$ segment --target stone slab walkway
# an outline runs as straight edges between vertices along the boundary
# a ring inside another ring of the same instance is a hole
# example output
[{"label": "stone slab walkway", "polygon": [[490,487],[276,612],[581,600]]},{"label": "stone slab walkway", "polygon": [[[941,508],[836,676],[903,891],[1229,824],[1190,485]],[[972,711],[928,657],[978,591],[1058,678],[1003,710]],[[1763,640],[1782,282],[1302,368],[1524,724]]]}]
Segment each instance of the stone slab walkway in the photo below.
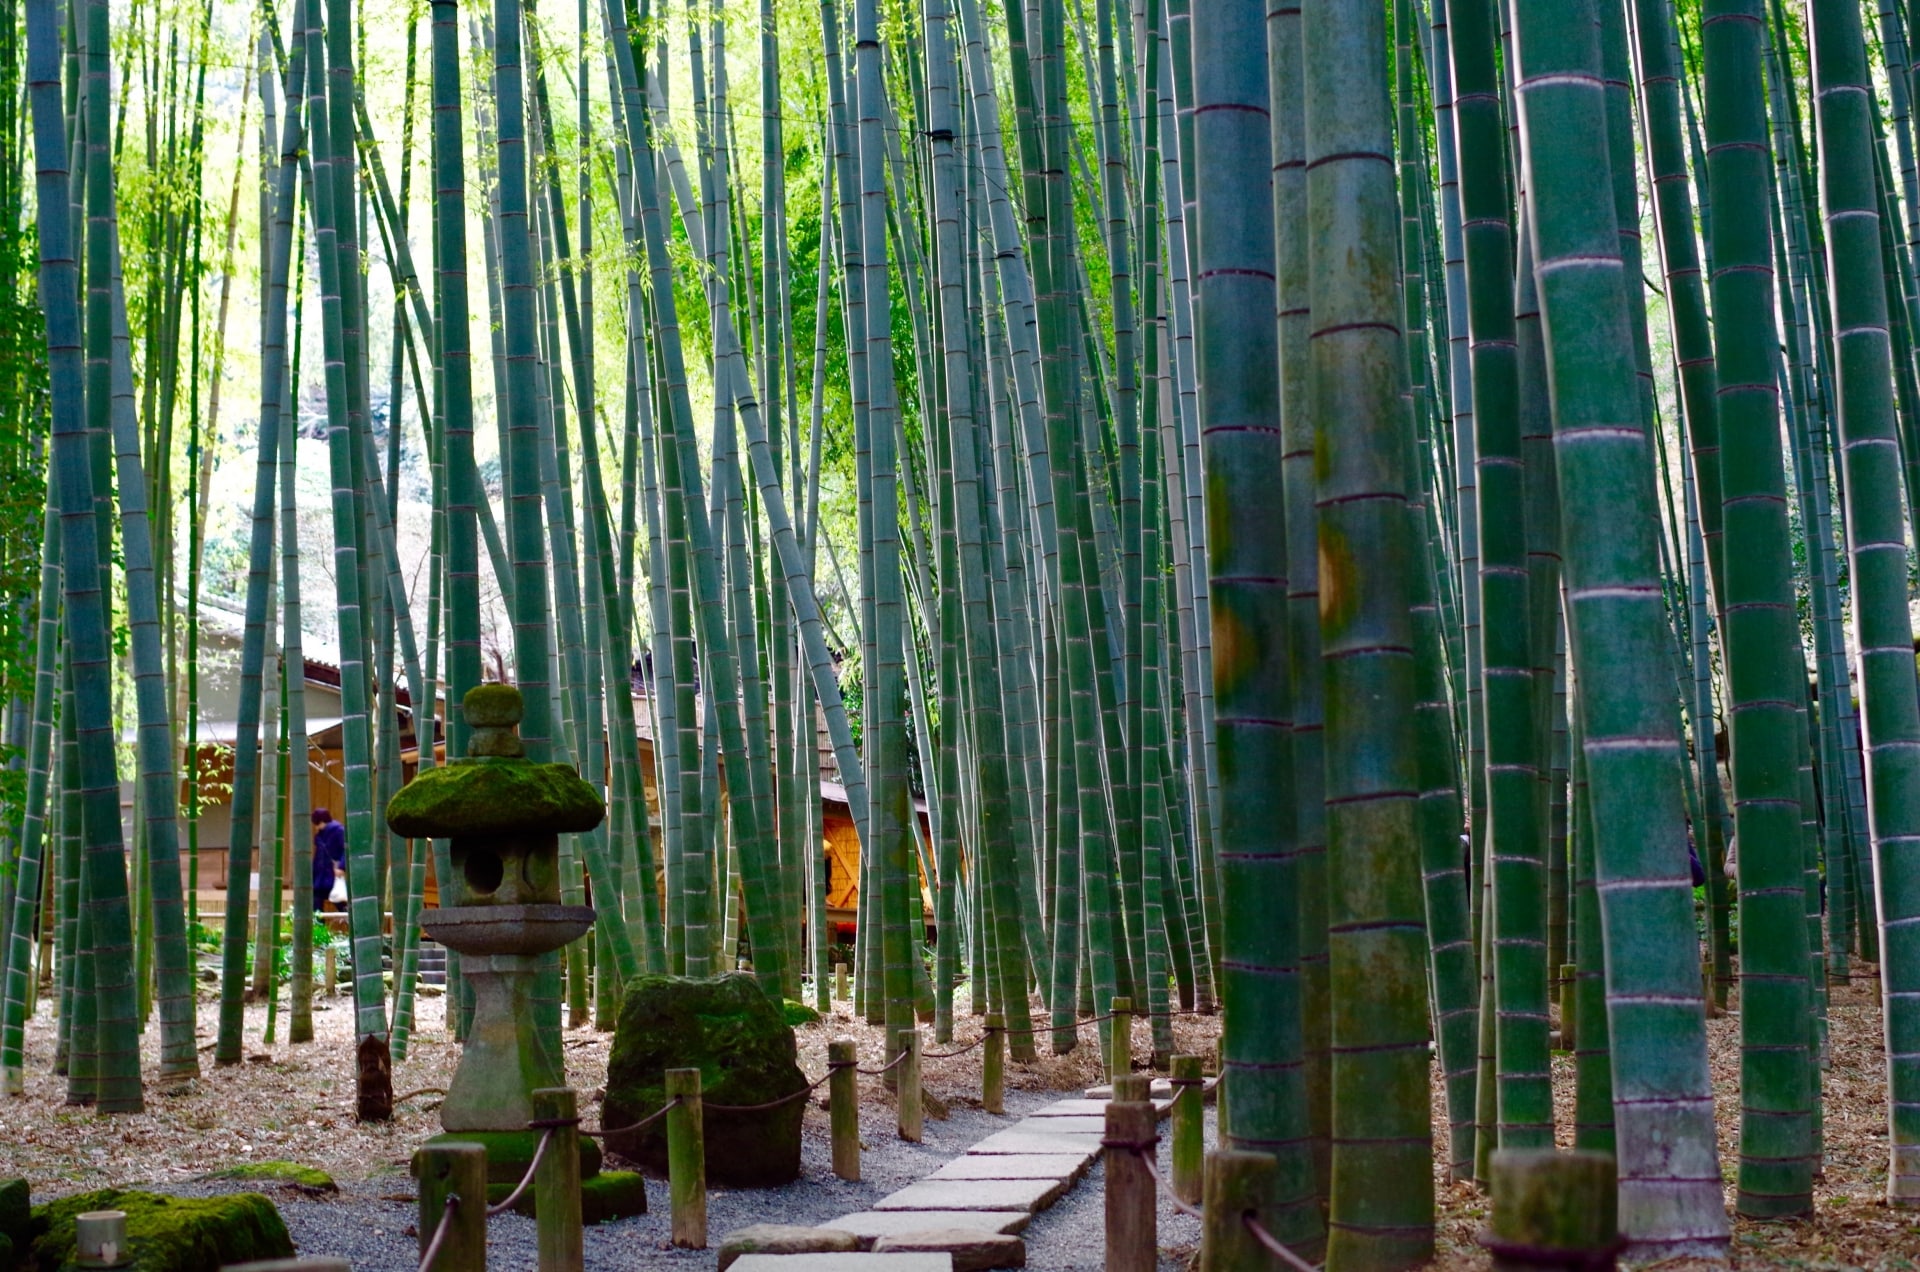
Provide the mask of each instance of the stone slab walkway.
[{"label": "stone slab walkway", "polygon": [[[1054,1204],[1081,1180],[1100,1153],[1107,1097],[1090,1091],[1085,1098],[1060,1099],[973,1145],[966,1154],[943,1165],[930,1175],[876,1202],[870,1210],[837,1218],[817,1226],[853,1233],[864,1251],[872,1249],[877,1241],[926,1233],[930,1239],[915,1249],[939,1244],[932,1236],[941,1230],[957,1242],[969,1232],[1020,1233],[1035,1214]],[[998,1262],[979,1262],[979,1251],[954,1248],[951,1258],[953,1271],[1021,1265],[1025,1250],[1008,1241]],[[762,1255],[732,1265],[743,1272],[807,1272],[800,1256]],[[1154,1092],[1161,1116],[1166,1117],[1173,1092]],[[859,1267],[843,1254],[844,1267]]]}]

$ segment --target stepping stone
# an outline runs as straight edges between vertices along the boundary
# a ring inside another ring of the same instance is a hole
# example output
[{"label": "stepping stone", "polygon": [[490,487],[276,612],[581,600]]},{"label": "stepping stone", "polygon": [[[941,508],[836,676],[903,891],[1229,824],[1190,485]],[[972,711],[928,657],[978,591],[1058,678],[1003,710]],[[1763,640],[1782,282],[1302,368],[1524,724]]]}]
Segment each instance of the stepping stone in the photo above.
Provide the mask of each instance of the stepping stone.
[{"label": "stepping stone", "polygon": [[926,1178],[932,1180],[956,1180],[1079,1179],[1096,1155],[1089,1152],[1065,1154],[983,1154],[963,1156],[950,1161]]},{"label": "stepping stone", "polygon": [[1017,1236],[987,1233],[965,1229],[945,1229],[881,1238],[875,1242],[874,1253],[911,1252],[945,1252],[953,1258],[953,1272],[987,1272],[991,1269],[1018,1268],[1025,1266],[1026,1256],[1024,1242]]},{"label": "stepping stone", "polygon": [[1076,1099],[1071,1098],[1057,1101],[1027,1115],[1027,1119],[1040,1118],[1052,1118],[1078,1116],[1103,1116],[1108,1100],[1092,1098]]},{"label": "stepping stone", "polygon": [[970,1155],[1006,1154],[1030,1155],[1034,1154],[1097,1153],[1100,1148],[1100,1134],[1054,1132],[1040,1129],[1026,1129],[1030,1123],[992,1134],[967,1150]]},{"label": "stepping stone", "polygon": [[876,1211],[927,1211],[931,1210],[1005,1212],[1020,1210],[1038,1211],[1052,1204],[1073,1184],[1071,1177],[1045,1179],[991,1180],[923,1180],[910,1185],[873,1204]]},{"label": "stepping stone", "polygon": [[737,1259],[754,1254],[781,1255],[812,1253],[827,1254],[853,1252],[859,1248],[859,1240],[850,1233],[813,1227],[769,1223],[752,1225],[727,1232],[719,1244],[718,1272],[725,1272]]},{"label": "stepping stone", "polygon": [[835,1229],[853,1233],[863,1249],[870,1249],[878,1238],[937,1230],[968,1229],[984,1232],[1014,1234],[1024,1231],[1033,1217],[1025,1210],[1000,1212],[960,1211],[883,1211],[873,1210],[852,1214],[818,1225],[824,1229]]},{"label": "stepping stone", "polygon": [[[1025,1120],[1043,1119],[1049,1122],[1062,1118],[1092,1116],[1104,1118],[1104,1111],[1109,1101],[1104,1098],[1086,1098],[1061,1100],[1028,1114]],[[1162,1098],[1157,1097],[1152,1100],[1159,1118],[1164,1119],[1169,1115],[1172,1107],[1172,1097]]]},{"label": "stepping stone", "polygon": [[1105,1119],[1103,1114],[1027,1118],[1010,1128],[1011,1131],[1047,1134],[1085,1134],[1099,1137],[1105,1133]]},{"label": "stepping stone", "polygon": [[[1172,1099],[1176,1093],[1170,1080],[1163,1078],[1155,1078],[1150,1082],[1149,1095],[1152,1100]],[[1086,1089],[1086,1098],[1099,1101],[1103,1104],[1112,1098],[1112,1084],[1103,1084]]]},{"label": "stepping stone", "polygon": [[733,1272],[840,1272],[845,1269],[868,1272],[953,1272],[954,1262],[950,1253],[919,1252],[915,1253],[864,1253],[756,1254],[743,1256],[731,1265]]}]

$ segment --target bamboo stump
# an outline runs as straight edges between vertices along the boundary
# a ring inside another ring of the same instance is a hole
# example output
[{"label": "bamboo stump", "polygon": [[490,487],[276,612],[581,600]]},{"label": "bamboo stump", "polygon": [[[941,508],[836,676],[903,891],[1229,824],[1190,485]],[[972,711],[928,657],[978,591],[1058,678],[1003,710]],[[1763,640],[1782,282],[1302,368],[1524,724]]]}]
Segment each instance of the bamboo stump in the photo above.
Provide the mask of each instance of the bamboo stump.
[{"label": "bamboo stump", "polygon": [[581,1173],[576,1094],[571,1088],[539,1088],[531,1093],[537,1122],[552,1123],[545,1129],[549,1139],[545,1153],[540,1156],[535,1182],[538,1272],[583,1272],[584,1259]]},{"label": "bamboo stump", "polygon": [[1171,1187],[1176,1196],[1191,1205],[1201,1200],[1204,1147],[1203,1103],[1204,1081],[1200,1056],[1176,1055],[1171,1058],[1171,1079],[1174,1090],[1174,1099],[1171,1109],[1172,1170]]},{"label": "bamboo stump", "polygon": [[1004,1018],[1000,1013],[990,1013],[986,1016],[983,1067],[983,1110],[991,1114],[1004,1114],[1005,1056],[1006,1040]]},{"label": "bamboo stump", "polygon": [[898,1132],[901,1139],[910,1142],[920,1142],[923,1135],[923,1108],[920,1065],[920,1037],[918,1028],[901,1030],[899,1034],[900,1053],[903,1058],[899,1066],[897,1087],[898,1105]]},{"label": "bamboo stump", "polygon": [[828,1045],[828,1061],[830,1066],[829,1095],[833,1171],[839,1178],[857,1182],[861,1176],[858,1097],[855,1041],[849,1037],[831,1040]]},{"label": "bamboo stump", "polygon": [[445,1218],[447,1228],[431,1272],[486,1272],[487,1166],[486,1149],[477,1143],[449,1142],[424,1146],[416,1152],[414,1161],[418,1184],[419,1215],[417,1224],[419,1249],[424,1260]]},{"label": "bamboo stump", "polygon": [[1157,1144],[1157,1113],[1147,1095],[1147,1080],[1142,1076],[1127,1075],[1116,1079],[1114,1097],[1105,1108],[1105,1211],[1107,1272],[1153,1272],[1157,1265],[1157,1203],[1154,1178],[1146,1154],[1154,1154]]},{"label": "bamboo stump", "polygon": [[700,1070],[691,1068],[665,1070],[665,1092],[669,1100],[679,1100],[666,1114],[671,1212],[671,1244],[688,1249],[705,1249],[707,1244],[707,1215],[704,1161],[704,1136]]},{"label": "bamboo stump", "polygon": [[835,982],[834,997],[837,1001],[845,1002],[848,997],[848,964],[844,962],[837,962],[834,971]]},{"label": "bamboo stump", "polygon": [[1589,1151],[1561,1152],[1549,1149],[1499,1149],[1491,1155],[1491,1221],[1477,1240],[1492,1253],[1495,1272],[1601,1272],[1615,1268],[1618,1248],[1616,1167],[1612,1155]]}]

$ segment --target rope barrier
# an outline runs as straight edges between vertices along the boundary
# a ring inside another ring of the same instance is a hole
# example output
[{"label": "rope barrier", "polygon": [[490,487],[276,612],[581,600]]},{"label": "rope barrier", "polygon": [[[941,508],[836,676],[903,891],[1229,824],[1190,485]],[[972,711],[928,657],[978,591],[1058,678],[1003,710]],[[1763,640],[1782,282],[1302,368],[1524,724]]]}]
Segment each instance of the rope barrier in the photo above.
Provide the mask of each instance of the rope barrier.
[{"label": "rope barrier", "polygon": [[683,1097],[675,1096],[661,1108],[629,1126],[610,1129],[604,1128],[593,1130],[582,1127],[579,1133],[592,1138],[600,1138],[612,1135],[621,1135],[642,1129],[656,1121],[683,1102]]},{"label": "rope barrier", "polygon": [[994,1031],[990,1030],[973,1042],[957,1048],[943,1052],[922,1053],[922,1059],[942,1059],[955,1057],[973,1050],[984,1044]]},{"label": "rope barrier", "polygon": [[897,1057],[892,1061],[878,1069],[857,1068],[856,1071],[860,1074],[868,1076],[881,1076],[902,1064],[908,1058],[911,1053],[903,1049]]},{"label": "rope barrier", "polygon": [[1266,1249],[1298,1272],[1319,1272],[1319,1266],[1307,1262],[1275,1238],[1260,1222],[1254,1213],[1248,1212],[1242,1216],[1243,1224],[1249,1232]]},{"label": "rope barrier", "polygon": [[441,1250],[449,1230],[452,1218],[460,1202],[458,1194],[450,1194],[446,1198],[441,1218],[419,1265],[419,1272],[430,1272]]},{"label": "rope barrier", "polygon": [[[1142,1161],[1160,1189],[1164,1192],[1177,1211],[1196,1219],[1203,1218],[1203,1213],[1200,1207],[1192,1205],[1177,1195],[1159,1170],[1156,1156],[1143,1151],[1135,1150],[1135,1154]],[[1156,1136],[1153,1144],[1157,1147],[1158,1140]]]},{"label": "rope barrier", "polygon": [[[521,1181],[505,1199],[499,1203],[489,1206],[486,1213],[489,1218],[509,1211],[531,1185],[553,1137],[554,1127],[550,1125],[545,1129],[537,1146],[536,1151]],[[546,1121],[564,1123],[565,1119],[546,1119]]]},{"label": "rope barrier", "polygon": [[759,1104],[744,1106],[721,1105],[703,1101],[703,1110],[724,1113],[752,1113],[772,1110],[806,1097],[830,1080],[833,1070],[844,1066],[829,1064],[829,1073],[813,1083],[786,1096]]},{"label": "rope barrier", "polygon": [[[1077,1030],[1084,1026],[1101,1023],[1115,1018],[1118,1012],[1077,1019],[1069,1025],[1044,1024],[1017,1029],[1003,1029],[1002,1032],[1011,1035],[1026,1035],[1063,1030]],[[1139,1019],[1163,1019],[1216,1016],[1218,1012],[1205,1012],[1197,1010],[1186,1010],[1162,1012],[1151,1012],[1142,1010],[1124,1013],[1131,1017]]]}]

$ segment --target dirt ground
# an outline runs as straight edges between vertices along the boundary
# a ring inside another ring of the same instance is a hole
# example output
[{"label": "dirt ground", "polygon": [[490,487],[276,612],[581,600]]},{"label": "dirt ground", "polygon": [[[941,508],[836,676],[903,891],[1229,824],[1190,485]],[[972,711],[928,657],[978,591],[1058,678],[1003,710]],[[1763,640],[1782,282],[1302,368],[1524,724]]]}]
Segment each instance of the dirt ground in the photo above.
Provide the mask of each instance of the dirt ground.
[{"label": "dirt ground", "polygon": [[[352,1120],[351,1011],[346,998],[316,1001],[316,1041],[302,1046],[263,1045],[264,1006],[248,1006],[245,1064],[215,1069],[210,1062],[216,1003],[201,1003],[203,1075],[175,1092],[150,1086],[147,1113],[109,1118],[64,1105],[64,1080],[51,1075],[52,1019],[44,1011],[29,1025],[25,1098],[0,1101],[0,1175],[25,1174],[39,1199],[103,1185],[185,1182],[216,1168],[248,1161],[291,1160],[320,1167],[341,1180],[370,1183],[390,1176],[396,1196],[412,1193],[405,1166],[414,1146],[438,1130],[436,1093],[410,1095],[387,1125],[359,1125]],[[1920,1215],[1885,1206],[1886,1120],[1877,979],[1857,974],[1851,984],[1832,988],[1830,1011],[1832,1065],[1823,1076],[1825,1168],[1816,1186],[1816,1214],[1806,1221],[1734,1223],[1733,1260],[1742,1267],[1909,1268],[1920,1266]],[[1485,1222],[1486,1200],[1473,1185],[1446,1183],[1444,1144],[1435,1152],[1440,1242],[1436,1266],[1454,1272],[1491,1266],[1472,1236]],[[444,997],[420,999],[418,1025],[406,1058],[395,1065],[394,1090],[401,1095],[448,1085],[459,1054],[444,1028]],[[1710,1051],[1729,1207],[1737,1152],[1739,1021],[1737,1010],[1709,1021]],[[978,1039],[982,1020],[962,1015],[952,1045],[928,1044],[923,1083],[935,1101],[963,1107],[979,1101],[981,1049],[942,1059],[932,1055]],[[1082,1026],[1080,1048],[1056,1057],[1041,1036],[1037,1061],[1008,1067],[1009,1088],[1074,1092],[1100,1080],[1091,1026]],[[834,1015],[798,1030],[801,1066],[810,1079],[824,1074],[826,1041],[843,1035],[855,1038],[863,1065],[878,1065],[882,1034],[837,1003]],[[598,1101],[612,1035],[581,1027],[565,1032],[568,1081]],[[1176,1019],[1176,1049],[1210,1055],[1219,1030],[1217,1017]],[[1563,1144],[1571,1141],[1572,1067],[1564,1056],[1554,1062]],[[876,1079],[861,1080],[873,1125],[885,1125],[891,1101]],[[1146,1024],[1135,1021],[1134,1049],[1142,1057],[1151,1049]],[[1443,1141],[1445,1120],[1436,1076],[1434,1122]],[[825,1119],[824,1110],[810,1106],[808,1120]],[[151,1064],[158,1037],[144,1043]]]}]

